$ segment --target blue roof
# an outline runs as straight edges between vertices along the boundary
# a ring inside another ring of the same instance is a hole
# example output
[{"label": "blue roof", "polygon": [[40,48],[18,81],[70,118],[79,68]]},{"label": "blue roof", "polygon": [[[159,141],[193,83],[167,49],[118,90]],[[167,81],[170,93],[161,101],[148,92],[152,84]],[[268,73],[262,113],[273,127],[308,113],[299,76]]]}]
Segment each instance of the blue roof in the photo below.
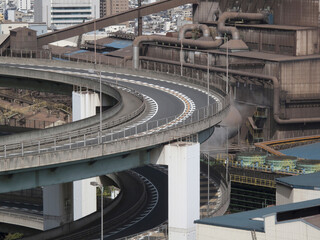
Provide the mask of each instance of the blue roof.
[{"label": "blue roof", "polygon": [[81,53],[88,52],[87,50],[79,50],[69,53],[65,53],[65,55],[70,55],[71,56],[75,54]]},{"label": "blue roof", "polygon": [[68,61],[68,60],[60,58],[54,57],[52,57],[52,60],[64,61]]},{"label": "blue roof", "polygon": [[132,45],[132,41],[124,40],[117,40],[111,43],[105,44],[102,46],[109,47],[120,49],[127,47]]},{"label": "blue roof", "polygon": [[306,174],[294,176],[278,178],[277,177],[276,182],[282,184],[287,185],[293,188],[312,189],[319,189],[320,187],[320,172],[316,172],[314,173]]},{"label": "blue roof", "polygon": [[223,227],[240,229],[245,230],[254,230],[258,232],[264,232],[264,221],[256,220],[252,219],[258,218],[262,218],[266,215],[295,210],[307,208],[311,207],[320,206],[320,199],[316,199],[302,202],[276,206],[255,210],[238,213],[221,216],[217,217],[209,218],[202,219],[194,221],[194,223],[201,224],[219,226]]},{"label": "blue roof", "polygon": [[315,143],[301,146],[294,147],[287,149],[286,149],[279,151],[287,155],[294,156],[301,158],[308,159],[320,159],[320,142]]}]

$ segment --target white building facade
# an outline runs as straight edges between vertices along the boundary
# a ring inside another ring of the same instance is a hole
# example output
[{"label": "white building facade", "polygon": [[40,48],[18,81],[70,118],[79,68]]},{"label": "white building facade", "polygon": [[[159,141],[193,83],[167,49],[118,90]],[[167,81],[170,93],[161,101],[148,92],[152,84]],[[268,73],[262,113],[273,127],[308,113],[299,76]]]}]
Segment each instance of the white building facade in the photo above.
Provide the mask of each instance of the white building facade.
[{"label": "white building facade", "polygon": [[60,29],[85,22],[100,17],[100,0],[35,0],[34,5],[35,22],[46,22],[48,27],[55,29]]},{"label": "white building facade", "polygon": [[31,0],[18,0],[17,3],[18,10],[19,9],[23,11],[26,11],[31,10]]}]

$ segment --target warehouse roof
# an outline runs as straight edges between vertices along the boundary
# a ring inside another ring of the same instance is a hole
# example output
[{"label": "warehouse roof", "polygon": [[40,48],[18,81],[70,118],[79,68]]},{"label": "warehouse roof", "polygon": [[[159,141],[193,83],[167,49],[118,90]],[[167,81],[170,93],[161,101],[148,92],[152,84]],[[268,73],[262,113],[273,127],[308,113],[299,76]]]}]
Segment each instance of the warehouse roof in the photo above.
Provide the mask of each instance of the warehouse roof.
[{"label": "warehouse roof", "polygon": [[[302,202],[276,206],[255,210],[238,213],[221,216],[217,217],[201,219],[194,222],[197,224],[201,224],[219,226],[229,228],[233,228],[245,230],[250,230],[248,231],[254,230],[260,232],[264,232],[264,217],[271,214],[276,214],[303,209],[303,211],[308,208],[316,207],[320,207],[320,199],[311,200]],[[315,215],[319,215],[318,213],[314,213]]]},{"label": "warehouse roof", "polygon": [[314,172],[316,173],[306,174],[300,175],[287,177],[277,178],[276,181],[277,183],[289,186],[292,188],[312,189],[320,189],[320,172]]}]

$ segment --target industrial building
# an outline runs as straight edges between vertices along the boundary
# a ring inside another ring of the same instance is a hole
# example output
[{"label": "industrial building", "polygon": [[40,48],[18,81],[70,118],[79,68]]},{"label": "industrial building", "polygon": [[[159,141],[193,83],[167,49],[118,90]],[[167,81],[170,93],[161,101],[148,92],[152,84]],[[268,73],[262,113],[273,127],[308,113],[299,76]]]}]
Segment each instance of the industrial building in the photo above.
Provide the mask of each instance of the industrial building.
[{"label": "industrial building", "polygon": [[[226,127],[231,131],[229,137],[240,131],[238,143],[251,144],[264,141],[292,138],[297,142],[297,137],[320,134],[319,94],[320,90],[320,28],[319,21],[320,5],[319,1],[292,0],[270,1],[265,0],[241,1],[220,0],[214,1],[186,1],[168,0],[134,10],[93,21],[82,23],[65,31],[58,31],[37,37],[32,30],[11,31],[11,37],[1,45],[1,55],[22,57],[22,50],[30,50],[30,55],[25,54],[28,58],[43,57],[63,61],[87,62],[120,66],[134,69],[136,73],[140,70],[165,73],[177,77],[187,77],[184,81],[196,82],[206,89],[218,92],[227,97],[231,96],[238,105],[245,121],[232,123]],[[318,175],[305,175],[305,184],[280,178],[275,187],[271,181],[272,194],[266,191],[264,195],[276,195],[278,205],[258,210],[234,214],[208,219],[197,220],[197,239],[319,239],[319,199],[311,200],[319,197],[318,185],[309,183]],[[123,22],[159,11],[182,3],[193,3],[193,24],[184,25],[178,32],[169,33],[165,36],[154,35],[150,36],[139,36],[120,53],[93,52],[88,51],[101,46],[109,47],[99,43],[90,49],[68,49],[68,53],[59,53],[59,58],[47,47],[49,43],[69,37],[78,36],[86,32]],[[238,156],[241,167],[233,165],[234,171],[230,177],[233,182],[241,183],[241,177],[250,177],[247,171],[242,171],[242,167],[252,167],[249,174],[265,171],[262,167],[269,166],[267,174],[274,178],[275,172],[288,168],[299,171],[305,169],[306,163],[301,170],[298,157],[287,157],[269,156],[265,153],[259,155],[259,162],[247,153]],[[60,7],[55,7],[59,21],[48,25],[62,25],[74,12],[63,12],[67,6]],[[237,194],[246,195],[249,191],[254,192],[264,185],[251,178],[250,182],[256,187]],[[274,204],[274,198],[264,204]],[[110,61],[109,56],[115,57],[116,61]],[[186,229],[193,228],[189,221]],[[28,42],[21,41],[28,35]],[[46,55],[41,54],[43,50],[47,50]]]},{"label": "industrial building", "polygon": [[320,193],[319,188],[320,172],[317,173],[279,178],[277,179],[276,198],[277,205],[256,210],[227,215],[218,217],[203,219],[195,221],[197,225],[197,240],[206,240],[213,239],[217,240],[232,239],[272,239],[287,240],[298,239],[319,239],[320,233]]},{"label": "industrial building", "polygon": [[272,207],[256,210],[217,217],[209,219],[205,219],[194,221],[197,225],[197,240],[225,240],[230,239],[249,240],[253,239],[292,240],[296,239],[303,240],[314,240],[319,239],[320,233],[319,227],[320,227],[319,221],[320,215],[319,209],[320,207],[320,199]]},{"label": "industrial building", "polygon": [[276,179],[277,184],[276,197],[276,204],[281,205],[290,203],[294,203],[309,200],[316,199],[320,199],[320,172],[313,173],[304,175],[295,176],[280,178]]}]

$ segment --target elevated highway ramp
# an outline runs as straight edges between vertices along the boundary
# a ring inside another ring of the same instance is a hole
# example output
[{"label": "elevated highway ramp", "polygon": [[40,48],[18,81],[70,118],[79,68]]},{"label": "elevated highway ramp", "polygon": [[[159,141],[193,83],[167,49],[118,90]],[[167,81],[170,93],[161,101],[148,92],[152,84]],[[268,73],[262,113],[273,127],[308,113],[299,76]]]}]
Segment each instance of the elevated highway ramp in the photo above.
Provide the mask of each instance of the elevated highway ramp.
[{"label": "elevated highway ramp", "polygon": [[[98,123],[93,127],[83,129],[79,131],[56,135],[51,133],[46,136],[35,132],[28,136],[20,135],[14,141],[2,138],[0,149],[1,178],[2,182],[2,192],[72,181],[78,179],[90,177],[127,169],[150,163],[150,152],[156,153],[162,144],[192,135],[202,137],[200,133],[212,128],[216,123],[220,122],[228,108],[228,101],[223,101],[224,97],[210,93],[210,106],[207,108],[207,92],[203,89],[187,83],[177,82],[175,77],[150,73],[116,69],[117,73],[107,68],[102,74],[102,79],[111,83],[117,82],[131,87],[135,86],[138,91],[152,99],[158,106],[157,112],[141,122],[133,123],[122,128],[118,127],[109,129],[107,121],[103,123],[103,137],[99,139],[99,128]],[[71,75],[76,76],[80,79],[79,75],[89,75],[97,81],[100,75],[92,76],[88,71],[76,64],[69,68],[59,66],[43,66],[44,60],[41,64],[25,65],[25,63],[19,63],[20,67],[12,66],[18,69],[22,69],[26,72],[30,71],[46,75],[63,71],[66,77]]]}]

